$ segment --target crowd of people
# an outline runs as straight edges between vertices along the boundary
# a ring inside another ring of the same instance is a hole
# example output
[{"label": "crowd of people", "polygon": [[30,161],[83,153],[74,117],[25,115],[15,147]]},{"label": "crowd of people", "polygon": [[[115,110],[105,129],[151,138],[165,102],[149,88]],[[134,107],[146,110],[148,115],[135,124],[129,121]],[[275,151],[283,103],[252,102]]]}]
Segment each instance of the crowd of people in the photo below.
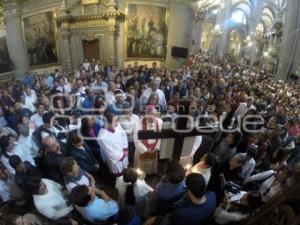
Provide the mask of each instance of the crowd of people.
[{"label": "crowd of people", "polygon": [[[292,167],[300,162],[300,138],[299,113],[300,90],[296,84],[275,80],[265,71],[240,65],[199,52],[191,56],[186,64],[176,71],[158,67],[155,62],[151,67],[135,63],[122,70],[114,66],[104,67],[98,63],[85,61],[79,69],[68,75],[56,69],[53,73],[36,74],[26,73],[24,78],[6,83],[0,89],[0,172],[1,220],[3,224],[14,225],[54,224],[61,225],[92,224],[145,225],[181,225],[224,224],[241,221],[275,196],[292,181]],[[169,159],[163,171],[159,171],[161,139],[140,140],[138,134],[141,130],[159,132],[165,123],[176,123],[182,105],[190,107],[186,112],[200,126],[213,126],[216,132],[209,135],[203,134],[193,154],[193,165],[187,168],[180,162]],[[155,184],[146,182],[154,175],[158,179]]]}]

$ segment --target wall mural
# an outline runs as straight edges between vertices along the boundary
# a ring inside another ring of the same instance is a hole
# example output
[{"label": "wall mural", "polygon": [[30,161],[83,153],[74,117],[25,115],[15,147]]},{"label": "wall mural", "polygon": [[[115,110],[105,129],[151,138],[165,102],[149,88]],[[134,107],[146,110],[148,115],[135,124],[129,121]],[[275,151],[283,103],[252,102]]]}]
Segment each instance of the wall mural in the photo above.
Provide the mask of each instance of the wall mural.
[{"label": "wall mural", "polygon": [[128,3],[127,15],[126,36],[126,46],[127,58],[144,59],[165,59],[166,46],[168,29],[167,22],[167,8],[165,7],[151,5],[131,3]]},{"label": "wall mural", "polygon": [[2,73],[7,72],[12,70],[12,65],[10,60],[8,51],[7,44],[6,36],[0,36],[0,73]]},{"label": "wall mural", "polygon": [[55,30],[54,13],[51,11],[42,13],[24,18],[23,21],[25,41],[25,44],[27,51],[29,66],[41,66],[41,65],[57,63],[58,62],[57,55],[55,36]]}]

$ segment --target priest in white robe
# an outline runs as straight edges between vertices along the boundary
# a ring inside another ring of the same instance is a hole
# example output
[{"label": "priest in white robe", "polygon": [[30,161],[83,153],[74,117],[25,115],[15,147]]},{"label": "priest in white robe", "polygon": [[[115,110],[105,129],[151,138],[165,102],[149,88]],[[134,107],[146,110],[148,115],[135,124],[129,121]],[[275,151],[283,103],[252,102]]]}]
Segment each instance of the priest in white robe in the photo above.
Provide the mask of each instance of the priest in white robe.
[{"label": "priest in white robe", "polygon": [[122,175],[123,170],[128,167],[128,141],[126,132],[123,129],[121,125],[117,122],[118,118],[113,113],[109,111],[105,111],[104,115],[107,121],[107,125],[106,128],[100,130],[98,137],[98,143],[100,147],[100,152],[103,159],[107,163],[109,168],[112,173],[118,176]]},{"label": "priest in white robe", "polygon": [[160,148],[161,143],[161,139],[156,139],[138,140],[138,132],[141,130],[145,131],[145,130],[149,131],[153,130],[155,132],[160,132],[162,128],[162,120],[156,117],[157,113],[155,107],[151,105],[147,107],[147,112],[145,116],[141,118],[134,133],[134,141],[136,149],[135,154],[135,158],[134,162],[135,168],[139,168],[147,174],[157,174],[158,164],[158,152]]}]

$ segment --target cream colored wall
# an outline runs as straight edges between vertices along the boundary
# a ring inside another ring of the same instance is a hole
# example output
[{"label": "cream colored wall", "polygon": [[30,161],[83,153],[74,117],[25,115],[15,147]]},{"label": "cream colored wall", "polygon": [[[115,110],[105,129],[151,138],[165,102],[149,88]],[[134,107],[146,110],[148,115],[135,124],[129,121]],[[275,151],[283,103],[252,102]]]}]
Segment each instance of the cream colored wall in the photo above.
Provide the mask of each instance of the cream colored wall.
[{"label": "cream colored wall", "polygon": [[171,56],[171,51],[173,46],[179,47],[188,48],[190,53],[191,47],[193,28],[193,14],[191,9],[187,5],[180,3],[172,2],[170,6],[170,20],[169,25],[168,42],[166,63],[166,67],[173,69],[179,68],[186,60],[181,58],[175,58]]},{"label": "cream colored wall", "polygon": [[[168,40],[167,38],[167,53],[165,61],[156,61],[159,66],[165,66],[171,69],[176,69],[182,65],[186,61],[185,59],[175,58],[171,56],[171,50],[173,46],[188,48],[190,49],[191,45],[193,29],[193,15],[192,11],[186,4],[180,3],[173,1],[159,0],[161,1],[154,0],[148,1],[151,5],[156,2],[159,4],[165,4],[170,6],[169,13]],[[153,60],[147,61],[141,60],[133,60],[127,61],[125,58],[125,23],[122,23],[120,27],[120,34],[117,40],[117,45],[118,49],[117,52],[119,56],[119,67],[127,66],[128,64],[132,64],[136,61],[141,65],[145,64],[152,65]],[[118,5],[120,10],[124,11],[126,6],[126,0],[118,0]],[[140,1],[135,2],[140,2],[147,3],[148,0]]]},{"label": "cream colored wall", "polygon": [[55,70],[55,69],[59,69],[57,70],[62,71],[62,66],[60,65],[56,65],[58,66],[52,66],[35,69],[32,69],[31,72],[35,73],[33,72],[37,72],[40,76],[41,75],[45,72],[53,73]]}]

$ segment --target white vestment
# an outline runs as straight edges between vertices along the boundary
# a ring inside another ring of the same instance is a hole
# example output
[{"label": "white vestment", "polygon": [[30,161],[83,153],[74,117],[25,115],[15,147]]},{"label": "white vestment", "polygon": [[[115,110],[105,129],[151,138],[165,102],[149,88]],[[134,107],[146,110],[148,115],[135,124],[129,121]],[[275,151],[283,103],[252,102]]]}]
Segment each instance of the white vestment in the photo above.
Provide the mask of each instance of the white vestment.
[{"label": "white vestment", "polygon": [[[158,165],[157,166],[158,161],[158,157],[154,157],[156,158],[152,160],[142,160],[140,159],[140,155],[147,152],[148,150],[146,146],[144,144],[142,140],[138,140],[138,131],[143,130],[145,130],[145,129],[143,129],[143,118],[142,118],[137,126],[137,128],[135,132],[134,133],[134,141],[136,149],[135,154],[135,158],[134,162],[135,168],[139,168],[147,174],[155,174],[157,173]],[[150,123],[146,120],[146,130],[148,130],[149,131],[154,130],[152,131],[160,132],[162,128],[162,120],[158,118],[155,118],[157,122],[158,126],[158,130],[156,130],[156,128],[155,123]],[[150,144],[154,144],[156,141],[156,145],[154,149],[160,150],[161,140],[160,138],[158,141],[155,139],[149,139],[146,141]]]},{"label": "white vestment", "polygon": [[111,172],[117,174],[122,173],[123,169],[128,167],[128,157],[124,155],[124,149],[128,149],[128,141],[126,132],[123,130],[120,124],[118,124],[114,132],[110,131],[106,129],[101,129],[98,136],[98,143],[100,147],[100,149],[101,155],[103,159],[108,165]]}]

